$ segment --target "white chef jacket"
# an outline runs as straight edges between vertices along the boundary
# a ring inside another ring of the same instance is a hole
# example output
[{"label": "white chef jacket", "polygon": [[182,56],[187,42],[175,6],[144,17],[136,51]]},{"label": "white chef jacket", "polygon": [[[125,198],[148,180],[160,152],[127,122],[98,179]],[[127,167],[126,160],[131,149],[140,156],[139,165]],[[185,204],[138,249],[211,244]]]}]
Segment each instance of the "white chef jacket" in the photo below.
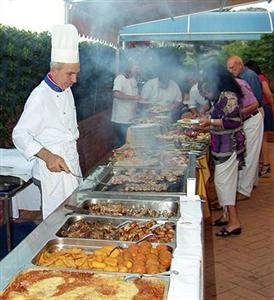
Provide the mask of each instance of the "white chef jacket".
[{"label": "white chef jacket", "polygon": [[[136,112],[137,106],[137,102],[133,100],[128,100],[115,98],[113,99],[112,122],[123,124],[127,124],[131,123],[131,120],[134,119]],[[124,75],[120,74],[115,78],[114,82],[113,91],[119,91],[127,95],[133,96],[137,96],[138,94],[138,90],[137,83],[135,79],[136,78],[126,78]]]},{"label": "white chef jacket", "polygon": [[158,78],[153,78],[155,79],[148,80],[144,85],[142,89],[141,95],[144,99],[148,99],[148,101],[156,102],[158,104],[163,105],[167,105],[179,102],[183,101],[182,100],[182,95],[180,89],[178,85],[175,81],[171,80],[169,80],[168,88],[164,89],[160,87],[160,83]]},{"label": "white chef jacket", "polygon": [[29,160],[35,160],[33,171],[33,177],[41,181],[42,191],[42,206],[43,218],[45,218],[63,202],[74,190],[79,184],[79,179],[72,175],[64,172],[53,172],[49,171],[44,161],[34,156],[43,148],[45,148],[53,153],[62,157],[65,161],[71,171],[75,174],[81,176],[81,172],[79,164],[79,157],[77,151],[76,144],[79,134],[76,118],[76,112],[73,95],[70,88],[62,91],[47,75],[43,81],[35,88],[28,98],[21,116],[13,131],[13,141],[17,149]]}]

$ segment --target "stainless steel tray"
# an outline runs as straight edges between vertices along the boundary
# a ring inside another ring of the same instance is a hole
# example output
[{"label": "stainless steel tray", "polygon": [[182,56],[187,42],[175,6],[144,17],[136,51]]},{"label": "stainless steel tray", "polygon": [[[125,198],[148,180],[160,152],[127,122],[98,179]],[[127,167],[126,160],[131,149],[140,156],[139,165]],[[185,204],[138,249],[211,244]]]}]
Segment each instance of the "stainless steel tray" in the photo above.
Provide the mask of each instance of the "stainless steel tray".
[{"label": "stainless steel tray", "polygon": [[[88,254],[107,246],[116,247],[127,248],[134,243],[117,242],[105,241],[92,241],[76,239],[65,239],[60,238],[51,240],[46,243],[39,252],[35,255],[31,261],[32,264],[37,266],[44,267],[68,269],[72,269],[87,270],[95,272],[105,273],[124,274],[133,274],[128,272],[110,271],[97,269],[89,265],[87,256],[85,259],[87,263],[83,265],[85,263],[81,253],[81,257],[77,257],[80,255],[77,251],[79,249]],[[47,262],[45,262],[40,264],[39,261],[44,253],[52,253],[56,251],[64,250],[68,250],[73,248],[76,251],[70,257],[63,255],[61,260],[56,258],[50,261],[51,265]],[[171,253],[173,253],[174,249],[171,245],[166,245]],[[152,248],[156,248],[160,244],[152,243]],[[67,265],[72,259],[74,260],[73,266],[71,265]],[[157,277],[166,277],[158,272]],[[82,260],[78,263],[78,259]],[[153,276],[153,273],[148,275]],[[94,259],[92,255],[91,259]],[[67,264],[65,261],[67,258]],[[170,270],[168,268],[166,271]]]},{"label": "stainless steel tray", "polygon": [[[131,222],[144,223],[153,219],[137,219],[137,218],[133,220],[129,218],[118,218],[98,216],[95,217],[91,216],[81,215],[77,215],[72,217],[69,217],[57,232],[56,236],[68,239],[74,238],[78,239],[98,240],[102,240],[121,241],[117,234],[117,239],[112,240],[108,233],[109,232],[108,228],[109,224],[114,227],[118,226],[126,222]],[[90,223],[90,228],[89,226],[82,230],[80,238],[79,236],[70,237],[66,236],[63,232],[69,229],[69,227],[75,224],[80,221],[86,222]],[[175,245],[176,237],[176,223],[171,221],[165,220],[154,220],[159,224],[172,224],[172,228],[174,229],[174,236],[172,241],[168,242],[161,242]],[[101,226],[105,226],[106,230],[103,234],[98,235],[98,238],[95,237],[94,228],[92,224],[99,222],[103,225]],[[161,240],[165,240],[166,236],[161,236]],[[130,240],[126,242],[135,242],[139,239],[135,240]],[[93,238],[88,237],[93,234]]]},{"label": "stainless steel tray", "polygon": [[64,238],[56,238],[58,239],[51,240],[47,242],[33,258],[31,261],[33,265],[36,265],[39,258],[41,254],[45,251],[53,252],[53,251],[65,249],[79,248],[87,252],[95,251],[96,250],[102,247],[107,246],[121,247],[125,248],[127,247],[129,243],[128,242],[118,241],[120,242],[115,241],[99,240],[78,239],[68,238],[70,239]]},{"label": "stainless steel tray", "polygon": [[182,193],[173,194],[167,193],[149,193],[139,192],[141,193],[135,192],[137,193],[124,192],[120,193],[116,192],[111,193],[107,192],[100,192],[89,190],[82,190],[77,192],[77,198],[76,200],[78,204],[81,203],[87,199],[93,198],[97,199],[101,199],[105,201],[112,200],[123,200],[128,201],[126,200],[155,201],[159,201],[163,202],[168,201],[172,201],[179,202],[180,200],[180,196],[186,194]]},{"label": "stainless steel tray", "polygon": [[[97,283],[101,280],[92,281],[92,279],[97,277],[100,278],[111,279],[116,278],[115,282],[120,281],[120,284],[124,285],[123,289],[126,291],[136,284],[134,280],[130,280],[128,281],[124,280],[126,274],[118,273],[111,273],[95,272],[91,272],[87,270],[58,269],[54,268],[33,266],[33,267],[22,270],[15,275],[10,281],[4,290],[0,292],[0,296],[7,297],[9,298],[12,294],[8,295],[8,293],[14,293],[10,290],[15,283],[15,290],[19,283],[21,286],[25,280],[23,276],[26,275],[28,276],[28,281],[23,284],[27,287],[37,283],[38,272],[43,272],[41,280],[45,277],[45,273],[48,273],[48,279],[55,276],[60,277],[65,276],[69,282],[70,277],[72,282],[75,281],[75,273],[80,278],[84,277],[85,281],[83,283],[79,282],[74,284],[76,288],[87,287],[93,284],[96,288],[97,286],[100,291],[100,287]],[[155,280],[162,283],[164,288],[164,291],[162,300],[166,300],[167,298],[170,281],[170,277],[165,276],[160,277],[142,278],[142,282],[145,282],[145,287],[149,289],[149,282],[153,282]],[[92,288],[87,297],[87,292],[83,289],[75,295],[75,298],[70,299],[75,299],[81,297],[81,293],[83,292],[82,296],[86,299],[93,299],[92,292]],[[132,300],[135,295],[131,296],[128,292],[127,295],[122,297],[125,300]],[[116,295],[111,295],[111,299],[115,300],[119,300],[122,298]],[[40,286],[36,286],[36,291],[36,292],[40,294],[39,300],[44,291],[37,290]],[[31,272],[37,272],[35,277],[33,273],[30,278],[27,274]],[[47,289],[46,283],[44,279],[43,289]],[[48,287],[49,289],[53,289],[53,285],[51,282]],[[70,287],[69,291],[73,290],[74,287]],[[50,290],[48,296],[52,295]],[[138,291],[142,293],[142,288]],[[16,280],[19,280],[17,284],[16,285]],[[90,284],[87,285],[87,281],[89,283],[90,279]],[[141,281],[137,281],[139,285]]]},{"label": "stainless steel tray", "polygon": [[[80,205],[80,207],[90,211],[90,215],[95,215],[115,217],[145,218],[162,219],[178,219],[180,216],[179,202],[175,201],[170,198],[164,198],[163,200],[129,199],[106,199],[89,197],[87,196]],[[107,208],[107,207],[112,206],[115,210],[112,214],[111,210],[107,210],[107,211],[103,209],[97,212],[90,209],[90,207],[97,204]],[[147,210],[151,211],[149,216]],[[139,214],[134,214],[139,210]]]}]

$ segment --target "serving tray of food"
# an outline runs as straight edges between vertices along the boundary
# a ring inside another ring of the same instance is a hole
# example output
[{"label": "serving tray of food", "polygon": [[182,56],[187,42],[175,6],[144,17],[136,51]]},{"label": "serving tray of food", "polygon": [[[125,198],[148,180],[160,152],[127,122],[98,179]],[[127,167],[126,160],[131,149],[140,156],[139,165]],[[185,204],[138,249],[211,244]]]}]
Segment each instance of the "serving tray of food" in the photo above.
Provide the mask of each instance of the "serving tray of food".
[{"label": "serving tray of food", "polygon": [[38,267],[32,267],[24,270],[18,273],[10,282],[3,292],[0,292],[0,300],[7,300],[13,299],[28,300],[32,299],[39,300],[75,300],[79,299],[94,300],[104,300],[108,299],[117,300],[141,300],[148,299],[163,300],[167,299],[167,295],[169,286],[169,277],[157,278],[139,278],[131,280],[125,280],[124,276],[112,274],[104,274],[75,270],[60,270]]},{"label": "serving tray of food", "polygon": [[128,273],[149,274],[157,274],[158,277],[167,276],[171,273],[163,273],[170,270],[172,257],[173,247],[169,245],[157,244],[146,241],[139,243],[127,243],[103,241],[92,241],[73,239],[55,239],[50,241],[32,258],[32,264],[34,265],[55,268],[65,268],[87,270],[98,272]]},{"label": "serving tray of food", "polygon": [[143,199],[109,199],[86,196],[86,198],[82,198],[82,202],[80,205],[80,207],[86,210],[88,214],[95,215],[117,217],[144,218],[163,219],[178,219],[180,216],[179,203],[171,198],[166,197],[150,200],[145,198]]},{"label": "serving tray of food", "polygon": [[171,221],[164,220],[142,219],[130,220],[132,219],[124,218],[96,217],[80,215],[75,215],[77,216],[69,217],[57,232],[56,235],[63,238],[75,238],[88,239],[103,240],[126,241],[135,241],[137,242],[144,238],[148,237],[151,242],[164,243],[175,243],[176,237],[176,223]]}]

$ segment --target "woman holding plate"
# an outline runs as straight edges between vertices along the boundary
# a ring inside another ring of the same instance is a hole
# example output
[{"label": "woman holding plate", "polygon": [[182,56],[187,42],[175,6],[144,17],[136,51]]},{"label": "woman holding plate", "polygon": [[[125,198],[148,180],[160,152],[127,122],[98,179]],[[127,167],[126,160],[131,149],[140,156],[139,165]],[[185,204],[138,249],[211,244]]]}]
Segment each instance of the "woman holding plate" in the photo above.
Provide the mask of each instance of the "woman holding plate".
[{"label": "woman holding plate", "polygon": [[212,106],[210,118],[202,117],[198,126],[194,126],[196,130],[202,130],[209,129],[211,136],[211,155],[215,168],[214,181],[219,202],[224,209],[224,213],[222,217],[213,222],[213,226],[225,226],[215,235],[224,237],[241,234],[241,224],[237,213],[236,198],[238,170],[244,164],[245,142],[245,137],[242,128],[242,121],[240,111],[241,99],[243,96],[240,86],[229,72],[221,64],[214,64],[206,68],[199,83],[199,90],[201,94],[212,102]]}]

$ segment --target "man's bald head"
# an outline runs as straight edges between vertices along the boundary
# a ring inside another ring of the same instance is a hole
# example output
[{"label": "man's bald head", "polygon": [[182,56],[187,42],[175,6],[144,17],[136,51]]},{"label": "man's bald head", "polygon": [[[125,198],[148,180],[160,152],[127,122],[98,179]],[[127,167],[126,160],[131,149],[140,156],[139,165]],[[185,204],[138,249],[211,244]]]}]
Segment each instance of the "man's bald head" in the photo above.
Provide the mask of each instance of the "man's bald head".
[{"label": "man's bald head", "polygon": [[244,64],[242,58],[238,56],[234,55],[232,56],[230,56],[227,60],[227,67],[228,71],[234,75],[236,77],[240,74],[241,74],[244,68]]}]

